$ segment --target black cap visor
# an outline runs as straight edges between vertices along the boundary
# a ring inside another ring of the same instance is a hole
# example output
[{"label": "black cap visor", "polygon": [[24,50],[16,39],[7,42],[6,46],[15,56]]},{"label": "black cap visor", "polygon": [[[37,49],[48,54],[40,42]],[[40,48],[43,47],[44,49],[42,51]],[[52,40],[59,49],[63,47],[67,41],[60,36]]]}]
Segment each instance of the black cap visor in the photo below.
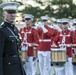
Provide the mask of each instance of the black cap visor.
[{"label": "black cap visor", "polygon": [[12,14],[13,13],[17,13],[17,11],[15,10],[4,10],[8,12],[6,13]]},{"label": "black cap visor", "polygon": [[68,22],[64,22],[61,24],[66,25],[68,24]]},{"label": "black cap visor", "polygon": [[25,20],[30,20],[32,18],[25,18]]},{"label": "black cap visor", "polygon": [[73,25],[76,25],[76,23],[73,23]]},{"label": "black cap visor", "polygon": [[63,24],[61,22],[57,22],[59,24]]},{"label": "black cap visor", "polygon": [[44,22],[48,21],[45,19],[46,20],[41,20]]}]

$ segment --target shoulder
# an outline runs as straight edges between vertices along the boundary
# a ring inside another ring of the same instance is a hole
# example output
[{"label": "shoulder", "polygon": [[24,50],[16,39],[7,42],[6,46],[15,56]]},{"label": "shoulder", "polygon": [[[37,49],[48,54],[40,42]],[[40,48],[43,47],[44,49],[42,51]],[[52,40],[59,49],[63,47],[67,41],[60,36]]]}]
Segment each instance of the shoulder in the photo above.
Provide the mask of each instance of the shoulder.
[{"label": "shoulder", "polygon": [[23,27],[24,28],[20,28],[20,32],[21,31],[25,28]]},{"label": "shoulder", "polygon": [[20,28],[21,31],[23,28]]},{"label": "shoulder", "polygon": [[19,32],[22,33],[24,33],[24,27],[22,28],[20,28]]},{"label": "shoulder", "polygon": [[32,31],[37,32],[37,29],[33,27],[32,26]]},{"label": "shoulder", "polygon": [[37,29],[33,28],[32,27],[32,32],[36,34],[38,32]]},{"label": "shoulder", "polygon": [[15,26],[14,29],[17,30],[15,31],[19,33],[19,29]]},{"label": "shoulder", "polygon": [[1,25],[0,26],[0,35],[4,35],[5,25],[3,24]]},{"label": "shoulder", "polygon": [[3,21],[0,25],[0,29],[2,29],[6,27]]},{"label": "shoulder", "polygon": [[67,30],[68,34],[69,33],[73,32],[71,30]]}]

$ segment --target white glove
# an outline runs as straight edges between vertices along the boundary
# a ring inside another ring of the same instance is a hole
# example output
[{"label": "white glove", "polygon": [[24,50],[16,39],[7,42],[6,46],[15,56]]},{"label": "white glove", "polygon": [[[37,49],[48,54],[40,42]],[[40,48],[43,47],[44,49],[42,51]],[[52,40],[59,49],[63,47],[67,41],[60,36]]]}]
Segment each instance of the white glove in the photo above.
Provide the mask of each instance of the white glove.
[{"label": "white glove", "polygon": [[35,25],[38,29],[39,27],[38,26],[38,22],[36,22]]},{"label": "white glove", "polygon": [[41,25],[41,27],[44,33],[48,32],[48,30],[43,26],[45,25]]},{"label": "white glove", "polygon": [[28,47],[22,46],[21,51],[25,52],[26,51],[28,50]]},{"label": "white glove", "polygon": [[74,53],[76,54],[76,49],[74,49]]},{"label": "white glove", "polygon": [[37,28],[41,28],[42,25],[44,25],[40,22],[36,22],[35,25]]},{"label": "white glove", "polygon": [[43,23],[39,22],[36,22],[35,25],[37,28],[41,28],[45,34],[47,32],[49,31],[44,27]]},{"label": "white glove", "polygon": [[43,23],[39,22],[39,26],[43,31],[45,33],[49,31],[45,28]]},{"label": "white glove", "polygon": [[58,47],[56,46],[58,45],[55,44],[51,45],[51,47]]}]

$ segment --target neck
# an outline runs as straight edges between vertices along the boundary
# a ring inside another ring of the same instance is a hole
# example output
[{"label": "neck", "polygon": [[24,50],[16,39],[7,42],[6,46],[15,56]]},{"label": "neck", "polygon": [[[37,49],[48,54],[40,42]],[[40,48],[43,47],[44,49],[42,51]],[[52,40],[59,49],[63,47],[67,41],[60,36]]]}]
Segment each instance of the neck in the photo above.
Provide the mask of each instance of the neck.
[{"label": "neck", "polygon": [[25,26],[27,27],[31,27],[31,24],[27,25]]},{"label": "neck", "polygon": [[13,21],[9,21],[5,20],[5,22],[7,22],[11,24],[15,24],[14,23]]}]

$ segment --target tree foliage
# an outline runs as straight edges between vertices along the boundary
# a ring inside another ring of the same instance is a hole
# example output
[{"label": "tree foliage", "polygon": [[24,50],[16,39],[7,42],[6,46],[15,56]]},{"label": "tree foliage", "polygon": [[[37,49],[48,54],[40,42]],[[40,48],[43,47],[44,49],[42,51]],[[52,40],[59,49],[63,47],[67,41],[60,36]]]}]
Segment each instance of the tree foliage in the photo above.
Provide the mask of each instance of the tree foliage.
[{"label": "tree foliage", "polygon": [[[40,9],[40,7],[33,7],[29,5],[29,7],[25,7],[25,10],[24,8],[23,13],[30,13],[34,15],[36,16],[34,17],[39,17],[43,15],[49,15],[47,16],[57,18],[68,17],[75,18],[76,14],[76,9],[75,11],[76,6],[74,3],[73,5],[73,0],[33,0],[37,2],[36,3],[40,4],[41,6],[45,6],[46,5],[45,9]],[[54,6],[58,7],[55,9],[52,7]]]},{"label": "tree foliage", "polygon": [[[75,9],[76,9],[76,5],[73,3],[73,0],[31,0],[34,1],[39,4],[40,6],[33,7],[32,5],[30,5],[29,4],[26,6],[27,5],[22,2],[23,0],[21,2],[19,1],[19,2],[21,5],[25,5],[25,7],[24,10],[18,12],[21,12],[22,14],[31,14],[34,15],[36,18],[39,18],[40,16],[42,16],[42,15],[48,15],[49,17],[54,17],[54,18],[64,18],[65,17],[66,18],[67,17],[75,18],[76,17],[76,10]],[[0,21],[2,21],[3,18],[2,18],[2,12],[0,8]],[[10,1],[17,1],[18,2],[17,0],[10,0]],[[41,7],[45,7],[44,9],[41,9]],[[0,0],[0,3],[2,3],[2,0]],[[42,6],[40,7],[40,6]]]},{"label": "tree foliage", "polygon": [[[0,7],[0,23],[3,21],[2,10]],[[0,0],[0,4],[3,3],[3,2],[4,1]]]}]

